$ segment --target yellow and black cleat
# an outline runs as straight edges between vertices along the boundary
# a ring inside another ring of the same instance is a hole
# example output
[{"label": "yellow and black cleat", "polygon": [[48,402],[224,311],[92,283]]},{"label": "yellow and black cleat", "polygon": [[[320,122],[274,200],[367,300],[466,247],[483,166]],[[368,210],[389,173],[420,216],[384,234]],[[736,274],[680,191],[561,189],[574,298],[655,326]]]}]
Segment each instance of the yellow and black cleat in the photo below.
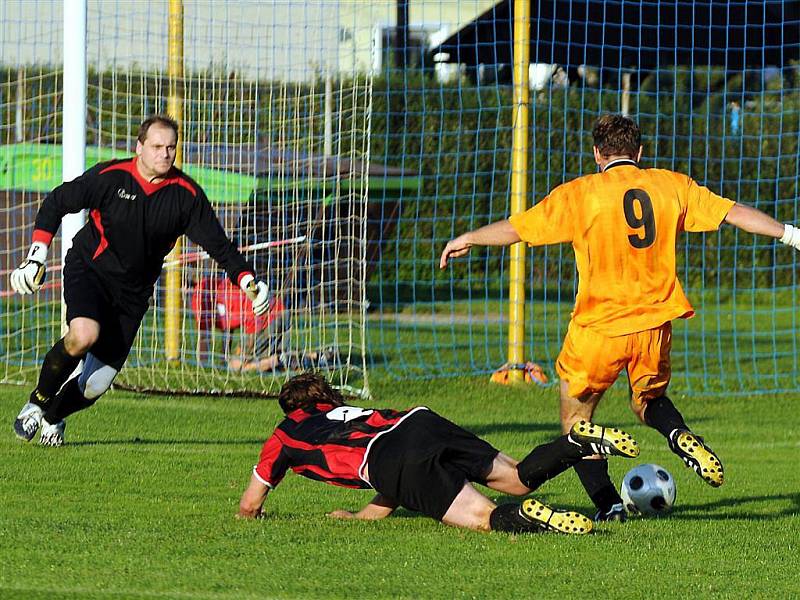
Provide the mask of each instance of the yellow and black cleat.
[{"label": "yellow and black cleat", "polygon": [[669,444],[672,451],[676,454],[706,482],[713,487],[720,487],[724,481],[724,470],[721,462],[714,452],[705,444],[702,438],[687,430],[679,430],[675,429],[669,437]]},{"label": "yellow and black cleat", "polygon": [[586,534],[592,531],[593,525],[591,520],[582,514],[572,511],[560,511],[552,508],[531,498],[522,501],[520,511],[523,516],[546,531],[551,531],[569,534]]},{"label": "yellow and black cleat", "polygon": [[634,458],[639,456],[640,450],[637,443],[629,433],[619,429],[599,426],[588,421],[582,420],[573,425],[568,436],[575,443],[590,448],[595,454],[612,455]]}]

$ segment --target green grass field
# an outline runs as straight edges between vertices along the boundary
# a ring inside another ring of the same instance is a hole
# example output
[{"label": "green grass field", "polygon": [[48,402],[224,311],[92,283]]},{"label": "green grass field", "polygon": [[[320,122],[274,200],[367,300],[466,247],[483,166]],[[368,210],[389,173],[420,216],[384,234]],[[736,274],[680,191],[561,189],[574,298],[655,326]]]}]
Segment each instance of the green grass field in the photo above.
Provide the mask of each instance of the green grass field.
[{"label": "green grass field", "polygon": [[[483,534],[452,529],[404,510],[379,523],[331,521],[324,513],[339,508],[357,508],[371,497],[370,492],[339,489],[289,475],[268,499],[266,520],[246,522],[232,518],[262,442],[280,418],[276,402],[268,400],[142,396],[112,391],[92,409],[71,418],[67,432],[69,445],[56,450],[20,443],[9,427],[26,393],[23,388],[5,386],[0,388],[3,419],[0,530],[0,596],[7,598],[410,598],[721,597],[771,598],[800,596],[800,487],[797,395],[704,399],[674,397],[692,426],[705,436],[726,464],[726,484],[717,490],[706,485],[673,456],[657,433],[635,423],[619,385],[606,397],[595,420],[628,428],[641,443],[642,455],[635,462],[612,458],[611,471],[617,481],[637,462],[657,462],[675,474],[679,491],[675,511],[667,518],[601,525],[589,536]],[[425,404],[482,436],[508,453],[521,458],[532,446],[558,435],[556,389],[508,389],[489,385],[484,377],[428,382],[373,381],[374,405],[402,407]],[[534,494],[547,503],[592,512],[576,476],[569,471]]]}]

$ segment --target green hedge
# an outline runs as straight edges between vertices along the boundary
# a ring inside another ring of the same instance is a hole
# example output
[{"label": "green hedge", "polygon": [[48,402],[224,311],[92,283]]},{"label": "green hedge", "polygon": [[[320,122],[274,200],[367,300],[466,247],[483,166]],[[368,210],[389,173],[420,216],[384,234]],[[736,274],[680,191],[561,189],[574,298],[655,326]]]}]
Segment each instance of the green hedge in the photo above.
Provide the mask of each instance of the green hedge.
[{"label": "green hedge", "polygon": [[[418,294],[426,283],[436,286],[455,279],[457,285],[479,289],[496,282],[502,271],[505,254],[497,250],[475,252],[471,261],[457,261],[447,273],[437,271],[438,254],[450,235],[508,216],[512,126],[512,90],[510,86],[442,86],[421,75],[376,79],[373,89],[372,159],[421,173],[419,196],[405,199],[396,237],[388,241],[378,275],[385,283],[395,279],[417,285]],[[798,156],[800,93],[791,78],[773,80],[764,90],[748,90],[741,77],[725,78],[721,72],[672,70],[648,76],[631,96],[631,112],[643,129],[645,152],[644,165],[685,172],[720,194],[757,207],[783,221],[798,220]],[[529,204],[542,198],[553,187],[571,178],[596,171],[591,151],[591,126],[599,113],[620,110],[620,95],[616,90],[575,87],[532,93],[530,116]],[[682,239],[680,262],[691,287],[729,286],[736,270],[738,287],[788,285],[797,282],[791,255],[775,251],[775,246],[724,226],[720,234],[690,235]],[[571,253],[562,249],[537,250],[531,268],[535,286],[554,285],[572,276]],[[728,104],[735,99],[744,106],[741,131],[732,132]]]},{"label": "green hedge", "polygon": [[[502,250],[476,251],[471,261],[457,261],[448,272],[438,272],[438,254],[450,236],[508,215],[512,134],[512,87],[505,85],[439,84],[426,75],[411,71],[373,79],[371,130],[371,162],[402,167],[420,178],[420,189],[401,199],[401,217],[384,245],[381,261],[373,276],[372,286],[406,285],[416,295],[435,296],[436,285],[466,289],[502,288],[504,257]],[[646,77],[631,96],[631,111],[643,128],[646,164],[685,172],[723,195],[754,205],[784,221],[798,220],[798,143],[800,139],[800,97],[796,69],[754,89],[752,78],[728,77],[716,70],[664,70]],[[249,143],[262,136],[280,136],[299,148],[321,143],[324,83],[294,84],[243,81],[234,74],[200,72],[187,78],[187,139],[217,143]],[[529,204],[543,197],[556,184],[596,170],[591,153],[591,126],[598,113],[621,109],[618,90],[574,86],[532,93],[530,115]],[[797,279],[791,257],[728,227],[719,234],[685,236],[680,261],[691,286],[730,285],[735,270],[739,286],[791,285]],[[152,73],[120,72],[89,73],[89,145],[129,139],[139,115],[165,109],[166,80]],[[58,141],[60,135],[59,71],[40,66],[26,68],[26,111],[29,140]],[[536,250],[530,269],[535,286],[558,284],[570,289],[573,269],[568,249]],[[0,142],[13,140],[17,68],[0,68]],[[346,130],[350,119],[361,118],[351,105],[366,102],[364,94],[353,94],[350,81],[335,86]],[[732,132],[728,105],[734,100],[743,106],[742,129]],[[269,127],[275,112],[290,118],[275,130]],[[258,97],[257,115],[242,109]],[[342,139],[344,152],[351,140]]]}]

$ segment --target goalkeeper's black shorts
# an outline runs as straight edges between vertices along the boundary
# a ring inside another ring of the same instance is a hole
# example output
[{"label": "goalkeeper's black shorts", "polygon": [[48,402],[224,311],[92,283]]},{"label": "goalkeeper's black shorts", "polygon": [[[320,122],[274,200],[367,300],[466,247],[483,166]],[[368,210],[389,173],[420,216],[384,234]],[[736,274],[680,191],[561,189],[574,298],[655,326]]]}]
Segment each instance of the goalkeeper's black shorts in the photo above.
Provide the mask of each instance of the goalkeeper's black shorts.
[{"label": "goalkeeper's black shorts", "polygon": [[99,338],[89,351],[104,364],[120,370],[130,351],[147,308],[146,300],[133,303],[127,307],[120,306],[109,289],[92,269],[81,260],[67,258],[63,271],[64,297],[67,309],[66,314],[67,323],[78,317],[91,318],[100,324]]},{"label": "goalkeeper's black shorts", "polygon": [[400,503],[403,507],[420,512],[437,520],[441,520],[467,481],[484,484],[499,451],[485,441],[430,410],[419,410],[405,420],[393,430],[378,438],[370,449],[368,459],[370,483],[378,492]]}]

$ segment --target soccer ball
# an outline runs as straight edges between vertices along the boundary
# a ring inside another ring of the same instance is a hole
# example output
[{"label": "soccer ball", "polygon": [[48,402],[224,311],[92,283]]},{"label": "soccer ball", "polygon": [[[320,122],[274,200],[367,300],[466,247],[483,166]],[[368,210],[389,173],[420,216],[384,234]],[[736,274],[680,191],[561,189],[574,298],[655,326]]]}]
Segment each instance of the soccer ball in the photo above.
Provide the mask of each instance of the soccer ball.
[{"label": "soccer ball", "polygon": [[621,494],[625,508],[631,513],[638,513],[652,515],[658,515],[668,513],[672,508],[676,498],[676,485],[673,477],[667,470],[656,464],[641,464],[630,470],[625,476],[622,483]]}]

